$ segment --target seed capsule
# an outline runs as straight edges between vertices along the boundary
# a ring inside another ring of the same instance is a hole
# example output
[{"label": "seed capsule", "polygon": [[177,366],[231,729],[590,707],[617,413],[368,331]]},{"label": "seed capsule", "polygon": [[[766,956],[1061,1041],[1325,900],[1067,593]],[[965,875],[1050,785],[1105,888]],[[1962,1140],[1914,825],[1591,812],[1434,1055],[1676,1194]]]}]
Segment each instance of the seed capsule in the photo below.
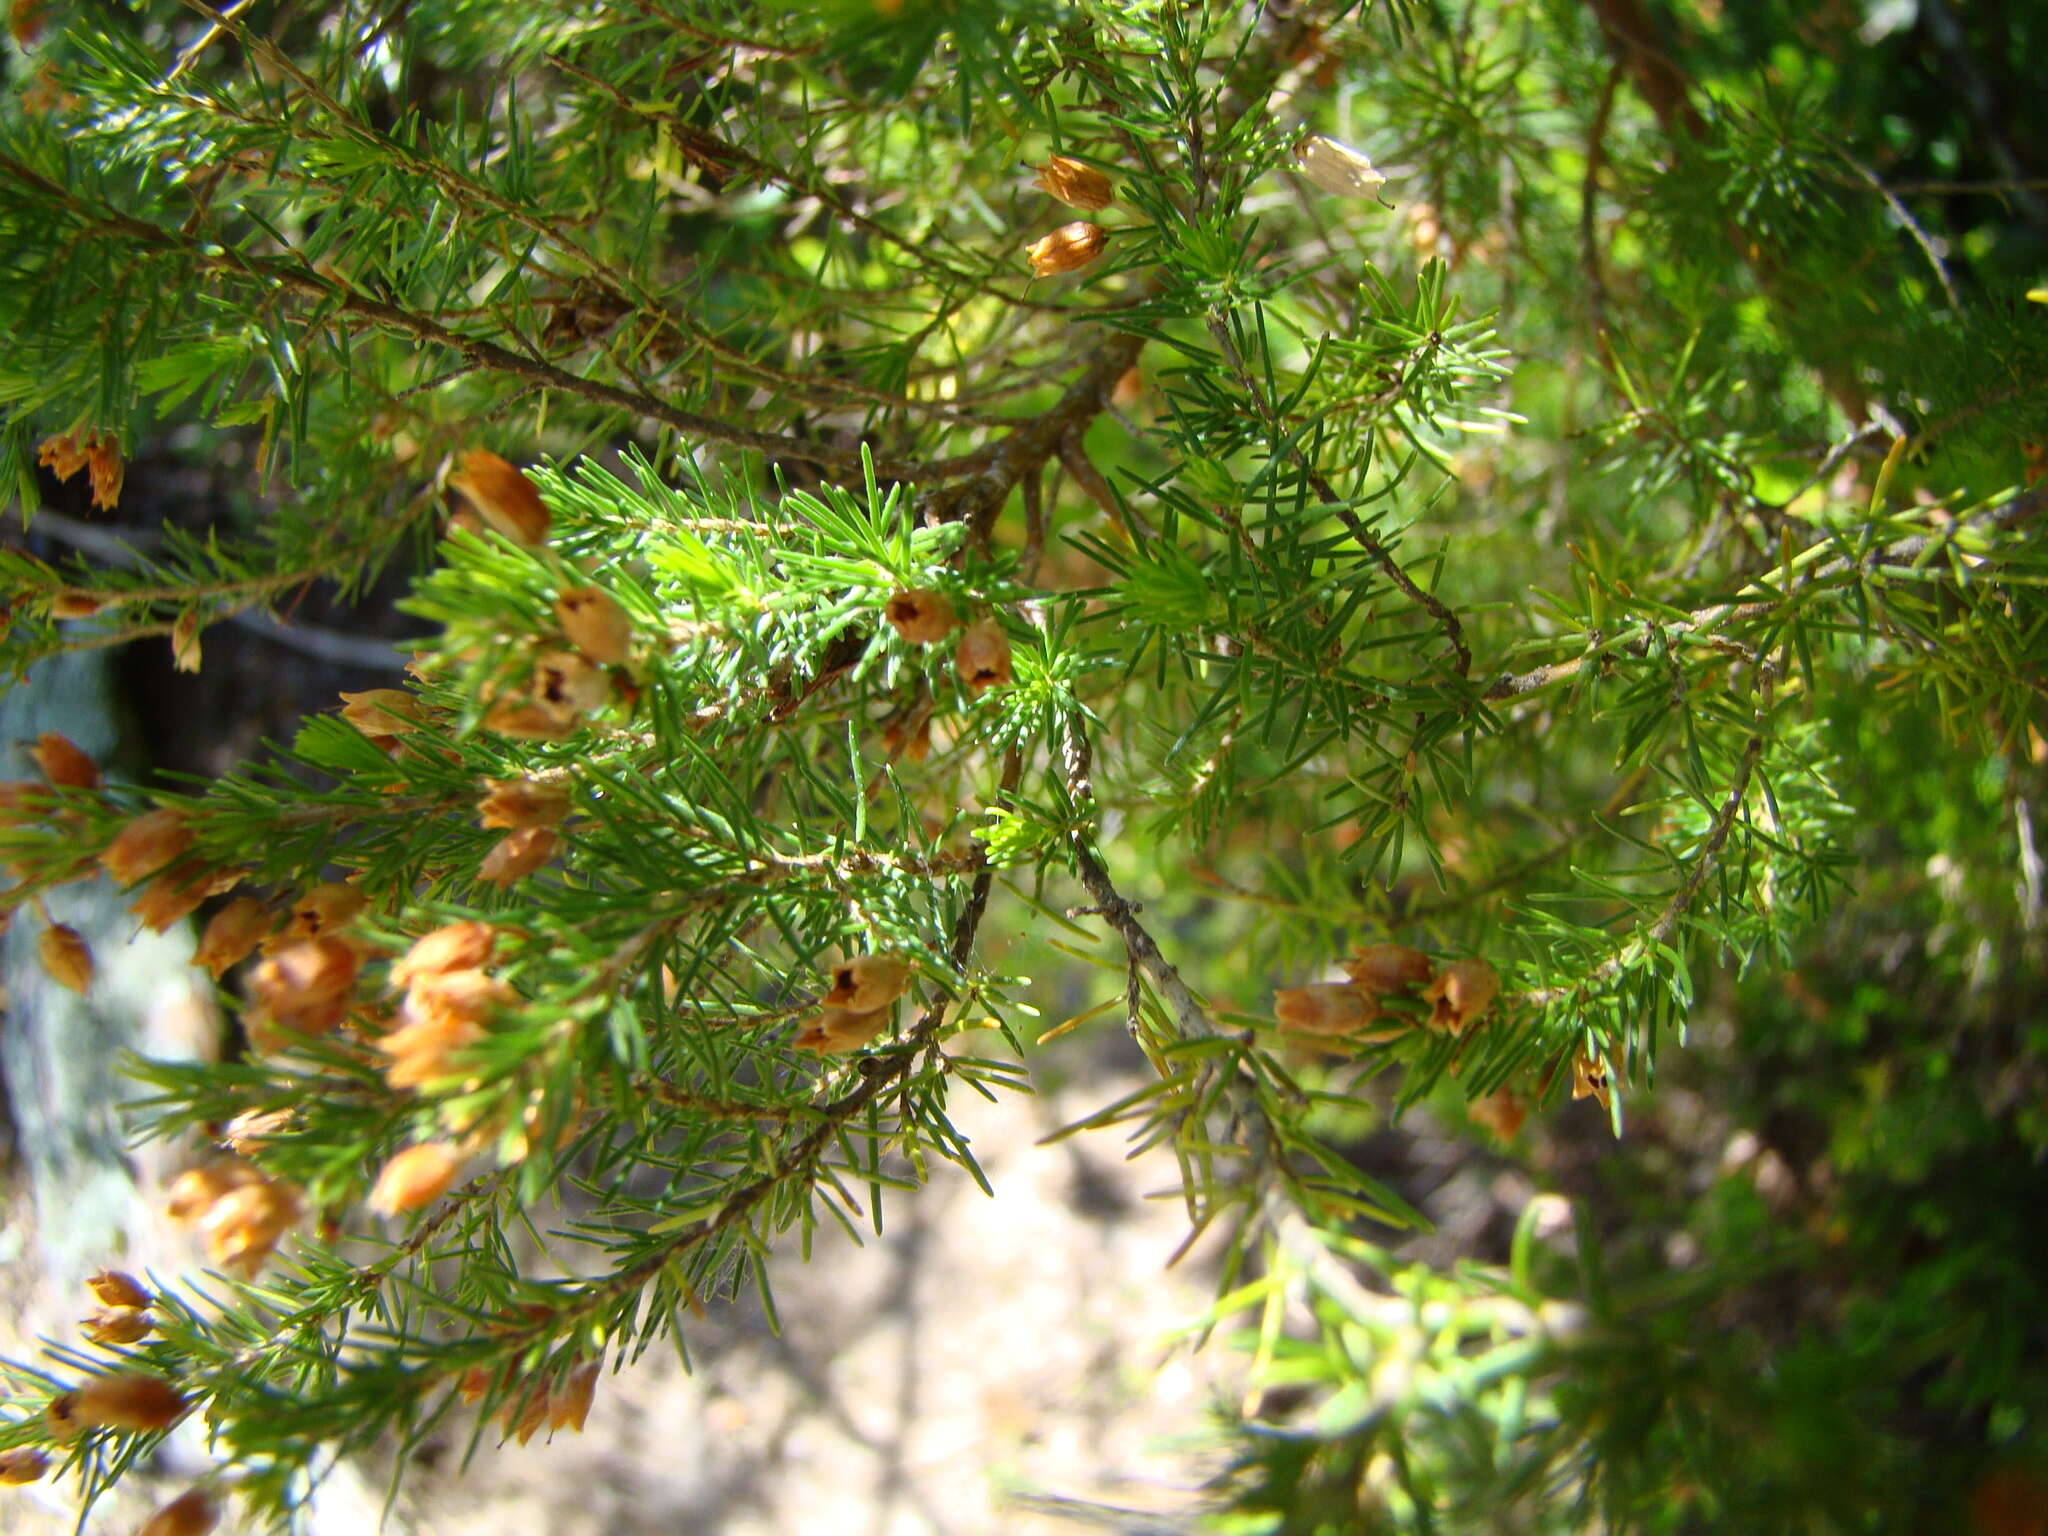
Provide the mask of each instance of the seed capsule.
[{"label": "seed capsule", "polygon": [[494,452],[474,448],[463,455],[461,471],[449,477],[448,484],[458,491],[487,525],[517,543],[533,547],[545,542],[551,527],[550,514],[533,482],[520,470]]},{"label": "seed capsule", "polygon": [[593,586],[565,589],[556,600],[555,612],[570,643],[589,660],[606,665],[622,664],[628,657],[633,633],[631,621],[616,601],[602,589]]},{"label": "seed capsule", "polygon": [[83,937],[68,925],[56,924],[46,928],[38,938],[38,958],[43,969],[54,981],[82,996],[87,995],[94,975],[94,961],[89,947]]},{"label": "seed capsule", "polygon": [[1108,177],[1100,171],[1078,160],[1055,154],[1039,170],[1035,183],[1040,189],[1068,206],[1092,212],[1106,208],[1114,200],[1114,189]]},{"label": "seed capsule", "polygon": [[466,1159],[451,1143],[433,1142],[406,1148],[386,1162],[367,1201],[372,1209],[384,1215],[397,1215],[417,1210],[439,1199],[445,1193]]},{"label": "seed capsule", "polygon": [[1058,275],[1082,269],[1094,262],[1106,248],[1107,234],[1099,225],[1085,221],[1076,221],[1065,225],[1031,244],[1026,251],[1035,276]]}]

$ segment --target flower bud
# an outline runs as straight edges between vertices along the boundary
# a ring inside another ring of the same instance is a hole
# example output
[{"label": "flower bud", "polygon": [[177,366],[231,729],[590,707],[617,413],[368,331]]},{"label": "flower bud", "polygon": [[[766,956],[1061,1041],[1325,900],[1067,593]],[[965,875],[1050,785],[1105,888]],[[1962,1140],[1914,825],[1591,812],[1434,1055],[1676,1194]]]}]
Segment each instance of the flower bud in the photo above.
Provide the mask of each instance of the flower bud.
[{"label": "flower bud", "polygon": [[463,1154],[447,1142],[429,1142],[409,1147],[385,1162],[367,1202],[379,1214],[395,1216],[420,1209],[442,1197],[465,1161]]},{"label": "flower bud", "polygon": [[98,855],[99,861],[118,885],[130,885],[170,863],[191,847],[195,837],[181,811],[160,807],[126,823],[107,847]]},{"label": "flower bud", "polygon": [[90,1427],[142,1432],[166,1429],[185,1413],[187,1399],[162,1378],[132,1371],[88,1378],[72,1394],[71,1413],[78,1423]]},{"label": "flower bud", "polygon": [[1319,188],[1334,195],[1377,197],[1386,177],[1376,171],[1367,157],[1332,139],[1318,135],[1305,139],[1296,149],[1297,170]]},{"label": "flower bud", "polygon": [[135,1278],[125,1272],[103,1269],[88,1277],[85,1283],[97,1301],[106,1306],[121,1308],[146,1308],[151,1304],[152,1296]]},{"label": "flower bud", "polygon": [[487,525],[514,542],[532,547],[546,541],[551,523],[549,512],[532,480],[509,462],[489,450],[471,449],[463,455],[461,471],[449,477],[448,483],[458,491]]},{"label": "flower bud", "polygon": [[1085,221],[1076,221],[1065,225],[1031,244],[1026,251],[1035,276],[1053,276],[1080,270],[1094,262],[1106,248],[1107,234],[1099,225]]},{"label": "flower bud", "polygon": [[1284,1030],[1320,1036],[1343,1035],[1370,1025],[1380,1014],[1374,995],[1352,984],[1316,983],[1296,989],[1276,989],[1274,996],[1274,1012],[1276,1020]]},{"label": "flower bud", "polygon": [[270,933],[273,923],[265,903],[247,896],[236,898],[213,915],[202,934],[193,962],[205,968],[216,978],[249,955],[260,940]]},{"label": "flower bud", "polygon": [[342,691],[339,696],[343,702],[342,719],[364,735],[375,737],[394,737],[412,732],[421,722],[424,714],[418,697],[403,689],[377,688],[356,692]]},{"label": "flower bud", "polygon": [[633,632],[630,619],[616,601],[600,588],[591,586],[563,589],[555,604],[555,612],[570,643],[590,661],[606,665],[623,664],[629,653]]},{"label": "flower bud", "polygon": [[147,1311],[132,1307],[110,1307],[80,1322],[84,1333],[91,1342],[101,1345],[129,1345],[140,1341],[152,1331],[152,1324]]},{"label": "flower bud", "polygon": [[944,639],[958,626],[958,620],[949,602],[941,593],[928,589],[913,589],[895,592],[887,601],[884,612],[887,621],[905,642],[916,645],[932,644]]},{"label": "flower bud", "polygon": [[1438,1032],[1462,1034],[1489,1008],[1500,990],[1499,978],[1493,967],[1483,959],[1469,958],[1453,962],[1422,993],[1423,1000],[1433,1005],[1428,1027]]},{"label": "flower bud", "polygon": [[18,1447],[0,1451],[0,1485],[20,1485],[37,1481],[47,1473],[50,1465],[49,1457],[41,1451],[27,1447]]},{"label": "flower bud", "polygon": [[194,1488],[159,1508],[138,1532],[136,1536],[206,1536],[215,1529],[219,1516],[218,1503],[202,1489]]},{"label": "flower bud", "polygon": [[507,828],[515,830],[558,825],[569,814],[570,796],[568,786],[531,779],[487,780],[488,793],[478,804],[480,824],[484,829]]},{"label": "flower bud", "polygon": [[887,1007],[907,991],[913,968],[905,961],[892,955],[863,954],[837,965],[830,972],[831,987],[821,1000],[826,1006],[852,1013],[870,1013]]},{"label": "flower bud", "polygon": [[489,852],[479,866],[479,879],[504,887],[544,866],[555,854],[560,840],[552,830],[536,827],[511,831]]},{"label": "flower bud", "polygon": [[487,964],[494,950],[496,929],[480,921],[464,920],[439,928],[418,939],[391,969],[390,978],[395,986],[410,987],[419,979],[455,971],[472,970]]},{"label": "flower bud", "polygon": [[1104,173],[1078,160],[1055,154],[1040,168],[1035,184],[1044,192],[1071,207],[1093,212],[1106,208],[1114,199],[1113,185]]},{"label": "flower bud", "polygon": [[1353,958],[1343,962],[1343,968],[1355,984],[1374,994],[1399,991],[1428,983],[1433,975],[1428,956],[1410,947],[1389,943],[1377,943],[1365,947]]},{"label": "flower bud", "polygon": [[89,946],[76,930],[66,925],[58,924],[46,928],[38,938],[38,957],[44,972],[59,984],[83,996],[87,995],[94,975],[94,962]]},{"label": "flower bud", "polygon": [[993,687],[1010,684],[1014,679],[1010,645],[1000,625],[993,619],[983,619],[967,627],[956,648],[955,663],[959,677],[969,692],[978,695]]},{"label": "flower bud", "polygon": [[30,754],[50,784],[61,788],[98,789],[102,782],[99,768],[87,755],[66,737],[58,733],[41,733],[36,747],[30,749]]},{"label": "flower bud", "polygon": [[890,1010],[883,1008],[872,1012],[860,1013],[826,1006],[792,1040],[793,1049],[820,1054],[843,1054],[859,1049],[874,1039],[887,1027]]}]

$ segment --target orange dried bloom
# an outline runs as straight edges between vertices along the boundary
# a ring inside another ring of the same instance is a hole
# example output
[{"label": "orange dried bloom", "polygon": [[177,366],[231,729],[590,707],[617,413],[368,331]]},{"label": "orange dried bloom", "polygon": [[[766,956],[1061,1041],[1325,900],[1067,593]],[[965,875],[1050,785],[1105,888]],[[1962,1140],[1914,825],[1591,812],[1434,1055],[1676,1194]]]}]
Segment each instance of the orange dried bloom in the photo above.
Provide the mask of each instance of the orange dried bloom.
[{"label": "orange dried bloom", "polygon": [[305,893],[292,905],[288,924],[281,938],[287,940],[301,940],[330,937],[355,919],[368,906],[368,898],[360,888],[343,882],[323,882]]},{"label": "orange dried bloom", "polygon": [[286,1043],[265,1025],[303,1035],[318,1035],[336,1027],[347,1013],[359,964],[357,952],[339,939],[319,938],[288,945],[266,959],[249,976],[249,991],[255,1005],[250,1035],[260,1050],[275,1049]]},{"label": "orange dried bloom", "polygon": [[188,1223],[198,1220],[220,1200],[235,1190],[261,1180],[261,1174],[247,1163],[223,1160],[189,1170],[179,1175],[169,1186],[166,1212],[175,1222]]},{"label": "orange dried bloom", "polygon": [[539,869],[553,857],[559,845],[559,837],[550,829],[535,827],[511,831],[486,856],[479,867],[479,878],[502,887]]},{"label": "orange dried bloom", "polygon": [[200,639],[201,621],[197,611],[186,611],[175,621],[170,639],[173,656],[174,671],[197,674],[201,669],[202,653]]},{"label": "orange dried bloom", "polygon": [[821,1000],[826,1006],[847,1012],[865,1014],[886,1008],[907,991],[912,971],[910,964],[894,955],[864,954],[838,964],[830,972],[831,987]]},{"label": "orange dried bloom", "polygon": [[572,723],[603,708],[609,701],[612,681],[605,671],[575,652],[550,650],[536,657],[531,688],[532,700],[542,711],[558,721]]},{"label": "orange dried bloom", "polygon": [[958,619],[950,603],[941,593],[930,589],[913,589],[895,592],[887,601],[884,611],[885,618],[905,642],[917,645],[933,644],[944,639],[958,627]]},{"label": "orange dried bloom", "polygon": [[126,886],[162,868],[191,848],[195,836],[179,810],[162,808],[147,813],[125,824],[105,850],[98,855],[99,861],[116,883]]},{"label": "orange dried bloom", "polygon": [[1300,988],[1275,990],[1273,1015],[1284,1030],[1319,1036],[1344,1035],[1371,1025],[1379,1015],[1376,999],[1371,993],[1353,984],[1315,983]]},{"label": "orange dried bloom", "polygon": [[30,749],[30,755],[53,787],[97,790],[102,782],[99,768],[86,754],[67,738],[59,733],[49,732],[40,735],[37,746]]},{"label": "orange dried bloom", "polygon": [[391,970],[390,979],[397,986],[410,988],[420,979],[455,971],[472,970],[489,962],[495,945],[496,930],[488,924],[473,920],[462,920],[435,930],[417,940]]},{"label": "orange dried bloom", "polygon": [[367,1201],[372,1209],[384,1215],[397,1215],[417,1210],[439,1199],[453,1181],[465,1160],[463,1154],[447,1142],[434,1142],[408,1147],[386,1162]]},{"label": "orange dried bloom", "polygon": [[110,1307],[84,1320],[80,1324],[90,1342],[101,1345],[129,1345],[140,1341],[152,1331],[152,1323],[146,1311],[136,1307]]},{"label": "orange dried bloom", "polygon": [[260,1179],[229,1191],[209,1207],[198,1224],[211,1261],[250,1279],[258,1272],[286,1231],[303,1217],[303,1207],[296,1190],[284,1183]]},{"label": "orange dried bloom", "polygon": [[38,464],[50,468],[58,481],[67,481],[82,468],[87,470],[92,488],[92,502],[97,509],[110,510],[117,506],[125,474],[116,435],[88,431],[59,434],[45,439],[38,447]]},{"label": "orange dried bloom", "polygon": [[600,1371],[600,1362],[589,1362],[572,1370],[562,1385],[548,1394],[547,1419],[550,1432],[566,1428],[573,1432],[581,1433],[594,1398],[595,1385]]},{"label": "orange dried bloom", "polygon": [[825,1007],[792,1040],[793,1049],[821,1054],[841,1054],[859,1049],[873,1040],[887,1027],[889,1010],[884,1008],[871,1012],[854,1012],[834,1007]]},{"label": "orange dried bloom", "polygon": [[550,514],[533,482],[515,466],[489,450],[471,449],[463,455],[461,471],[449,477],[448,483],[458,491],[487,525],[514,542],[532,547],[544,543],[551,527]]},{"label": "orange dried bloom", "polygon": [[420,1023],[443,1025],[480,1025],[498,1012],[519,1002],[519,995],[509,986],[476,968],[421,977],[414,980],[400,1011],[401,1028],[381,1038],[380,1048],[388,1048],[404,1030]]},{"label": "orange dried bloom", "polygon": [[270,1139],[292,1124],[295,1111],[287,1109],[247,1110],[236,1115],[228,1122],[219,1139],[230,1151],[239,1153]]},{"label": "orange dried bloom", "polygon": [[589,586],[563,589],[555,604],[555,612],[570,643],[590,661],[607,665],[621,664],[628,658],[633,632],[631,621],[617,602],[601,588]]},{"label": "orange dried bloom", "polygon": [[235,899],[213,915],[202,934],[193,962],[205,968],[216,978],[248,956],[273,927],[272,919],[264,903],[255,898],[243,896]]},{"label": "orange dried bloom", "polygon": [[33,47],[43,36],[47,0],[12,0],[9,15],[9,30],[16,43],[25,50]]},{"label": "orange dried bloom", "polygon": [[465,1403],[473,1404],[487,1394],[491,1381],[491,1371],[486,1367],[470,1367],[462,1377],[458,1387],[459,1394]]},{"label": "orange dried bloom", "polygon": [[134,1372],[123,1372],[89,1378],[70,1394],[74,1399],[70,1409],[73,1417],[84,1426],[147,1433],[168,1427],[184,1414],[188,1403],[184,1396],[160,1377]]},{"label": "orange dried bloom", "polygon": [[1098,225],[1085,221],[1077,221],[1065,225],[1030,245],[1026,251],[1034,273],[1038,276],[1060,275],[1082,269],[1094,262],[1106,247],[1107,233]]},{"label": "orange dried bloom", "polygon": [[1523,1098],[1513,1088],[1504,1087],[1470,1101],[1466,1104],[1466,1113],[1473,1122],[1485,1128],[1504,1142],[1512,1140],[1527,1119],[1528,1107]]},{"label": "orange dried bloom", "polygon": [[77,1414],[78,1392],[72,1391],[57,1395],[46,1406],[45,1423],[52,1438],[60,1442],[67,1442],[74,1438],[86,1427]]},{"label": "orange dried bloom", "polygon": [[88,1277],[85,1283],[96,1300],[106,1306],[120,1308],[146,1308],[151,1304],[152,1296],[135,1278],[125,1272],[103,1269]]},{"label": "orange dried bloom", "polygon": [[377,688],[352,693],[343,690],[339,696],[343,702],[342,718],[366,736],[400,736],[413,731],[423,720],[422,706],[416,696],[403,689]]},{"label": "orange dried bloom", "polygon": [[994,687],[1011,683],[1014,679],[1010,645],[1000,625],[993,619],[983,619],[967,627],[956,648],[955,661],[959,678],[971,693],[978,695]]},{"label": "orange dried bloom", "polygon": [[1092,212],[1106,208],[1114,200],[1114,189],[1108,177],[1102,172],[1075,159],[1055,154],[1039,170],[1035,184],[1043,191],[1068,206]]},{"label": "orange dried bloom", "polygon": [[83,996],[87,994],[94,975],[94,962],[89,946],[78,932],[67,925],[57,924],[46,928],[38,938],[38,958],[43,970],[57,983]]},{"label": "orange dried bloom", "polygon": [[486,829],[501,828],[522,829],[557,826],[568,814],[570,799],[568,786],[529,779],[487,780],[488,792],[478,805],[481,826]]},{"label": "orange dried bloom", "polygon": [[482,721],[485,728],[514,740],[545,741],[561,740],[575,731],[578,721],[531,701],[502,700],[491,704]]},{"label": "orange dried bloom", "polygon": [[1135,365],[1120,375],[1111,390],[1110,399],[1112,405],[1119,407],[1129,407],[1141,399],[1145,391],[1145,379],[1141,370]]},{"label": "orange dried bloom", "polygon": [[1467,958],[1453,962],[1422,992],[1423,1000],[1433,1005],[1428,1027],[1439,1032],[1462,1034],[1491,1006],[1500,989],[1499,976],[1485,960]]},{"label": "orange dried bloom", "polygon": [[78,590],[67,590],[55,594],[50,600],[50,612],[52,617],[58,619],[79,619],[91,617],[102,611],[107,605],[101,598],[92,593]]},{"label": "orange dried bloom", "polygon": [[1611,1077],[1605,1062],[1596,1056],[1582,1054],[1575,1057],[1573,1063],[1573,1084],[1572,1099],[1577,1100],[1593,1096],[1604,1110],[1611,1107]]},{"label": "orange dried bloom", "polygon": [[217,869],[194,857],[174,865],[149,882],[127,909],[153,931],[161,933],[196,910],[205,899],[237,884],[241,877],[237,871]]},{"label": "orange dried bloom", "polygon": [[516,1439],[521,1446],[526,1445],[548,1417],[549,1392],[538,1384],[529,1386],[524,1397],[515,1396],[504,1405],[500,1418],[507,1435]]},{"label": "orange dried bloom", "polygon": [[50,1463],[49,1457],[41,1451],[26,1447],[17,1447],[0,1452],[0,1485],[21,1485],[37,1481],[47,1473]]},{"label": "orange dried bloom", "polygon": [[195,1487],[159,1508],[138,1532],[136,1536],[206,1536],[216,1528],[220,1512],[218,1502],[204,1490]]},{"label": "orange dried bloom", "polygon": [[1430,982],[1433,971],[1428,957],[1418,950],[1393,943],[1377,943],[1365,947],[1353,958],[1342,963],[1343,967],[1354,983],[1373,993],[1400,991]]}]

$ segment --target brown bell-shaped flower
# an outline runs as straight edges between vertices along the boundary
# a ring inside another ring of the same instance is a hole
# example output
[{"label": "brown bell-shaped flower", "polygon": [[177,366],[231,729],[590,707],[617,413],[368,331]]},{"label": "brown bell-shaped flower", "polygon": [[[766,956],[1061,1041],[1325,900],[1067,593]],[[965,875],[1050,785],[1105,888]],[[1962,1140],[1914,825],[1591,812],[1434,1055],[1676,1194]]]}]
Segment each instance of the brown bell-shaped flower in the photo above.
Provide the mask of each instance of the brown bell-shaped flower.
[{"label": "brown bell-shaped flower", "polygon": [[250,1279],[258,1272],[286,1231],[305,1214],[298,1192],[288,1184],[260,1179],[229,1191],[211,1205],[200,1219],[199,1229],[212,1262]]},{"label": "brown bell-shaped flower", "polygon": [[825,1007],[805,1025],[791,1041],[793,1049],[819,1054],[843,1054],[859,1049],[872,1041],[886,1028],[891,1011],[886,1007],[870,1012],[856,1012],[834,1007]]},{"label": "brown bell-shaped flower", "polygon": [[417,697],[401,688],[377,688],[355,692],[342,691],[339,695],[343,702],[342,718],[367,737],[397,737],[413,731],[423,721],[423,708]]},{"label": "brown bell-shaped flower", "polygon": [[194,1488],[160,1507],[136,1534],[136,1536],[208,1536],[217,1526],[220,1510],[217,1500],[204,1489]]},{"label": "brown bell-shaped flower", "polygon": [[59,733],[50,732],[39,735],[37,745],[28,751],[51,786],[63,788],[98,789],[101,783],[100,769],[95,762],[66,737]]},{"label": "brown bell-shaped flower", "polygon": [[1576,1100],[1588,1097],[1594,1097],[1603,1109],[1611,1108],[1611,1077],[1605,1061],[1597,1056],[1583,1053],[1574,1057],[1572,1098]]},{"label": "brown bell-shaped flower", "polygon": [[84,1426],[136,1432],[163,1430],[180,1418],[187,1408],[187,1399],[162,1378],[137,1372],[122,1372],[88,1378],[74,1390],[71,1414]]},{"label": "brown bell-shaped flower", "polygon": [[1376,994],[1401,991],[1428,983],[1432,976],[1431,963],[1426,955],[1410,947],[1391,943],[1375,943],[1364,948],[1355,956],[1343,963],[1343,968],[1356,984]]},{"label": "brown bell-shaped flower", "polygon": [[0,1452],[0,1485],[23,1485],[41,1479],[49,1469],[50,1459],[44,1452],[28,1447],[15,1447]]},{"label": "brown bell-shaped flower", "polygon": [[81,1327],[86,1337],[95,1344],[124,1346],[139,1342],[152,1331],[152,1322],[146,1310],[132,1307],[109,1307],[81,1321]]},{"label": "brown bell-shaped flower", "polygon": [[229,902],[212,916],[203,932],[193,962],[205,968],[216,978],[248,956],[271,931],[273,920],[266,905],[256,898],[244,896]]},{"label": "brown bell-shaped flower", "polygon": [[489,962],[495,946],[496,930],[488,924],[473,920],[463,920],[439,928],[419,938],[391,968],[390,979],[397,987],[408,988],[422,978],[481,967]]},{"label": "brown bell-shaped flower", "polygon": [[1011,647],[1001,627],[994,619],[983,619],[971,625],[964,631],[956,648],[955,659],[956,670],[964,686],[972,693],[978,695],[994,687],[1014,682]]},{"label": "brown bell-shaped flower", "polygon": [[104,1306],[126,1308],[146,1308],[151,1304],[152,1296],[135,1277],[121,1271],[102,1269],[87,1278],[86,1285],[96,1300]]},{"label": "brown bell-shaped flower", "polygon": [[556,833],[543,827],[532,827],[509,832],[481,861],[478,873],[480,879],[503,887],[541,868],[555,856],[560,840]]},{"label": "brown bell-shaped flower", "polygon": [[1453,962],[1422,992],[1423,999],[1433,1007],[1427,1027],[1442,1033],[1463,1034],[1489,1008],[1499,992],[1500,980],[1493,967],[1483,959],[1469,958]]},{"label": "brown bell-shaped flower", "polygon": [[830,974],[831,986],[821,1000],[826,1006],[856,1013],[866,1013],[885,1008],[907,991],[912,973],[911,964],[895,956],[883,954],[864,954],[850,959],[832,968]]},{"label": "brown bell-shaped flower", "polygon": [[912,589],[894,592],[885,604],[884,616],[900,637],[909,644],[921,645],[932,644],[944,639],[958,627],[958,619],[951,605],[942,593],[929,589]]},{"label": "brown bell-shaped flower", "polygon": [[126,823],[99,856],[99,861],[117,884],[130,885],[170,863],[192,847],[194,836],[181,811],[160,807]]},{"label": "brown bell-shaped flower", "polygon": [[555,604],[556,616],[572,646],[590,661],[604,665],[616,665],[624,662],[629,655],[633,632],[631,621],[623,609],[610,595],[598,587],[588,586],[563,589]]},{"label": "brown bell-shaped flower", "polygon": [[359,961],[356,950],[337,938],[318,938],[285,945],[249,973],[248,984],[254,1007],[248,1021],[253,1042],[262,1050],[277,1049],[289,1042],[277,1032],[281,1030],[307,1036],[323,1034],[340,1023],[350,1007]]},{"label": "brown bell-shaped flower", "polygon": [[474,448],[463,455],[461,469],[448,480],[487,525],[514,542],[530,546],[544,543],[552,526],[549,512],[533,482],[520,470],[494,452]]},{"label": "brown bell-shaped flower", "polygon": [[1068,273],[1087,267],[1101,255],[1107,244],[1107,233],[1101,226],[1085,221],[1075,221],[1063,226],[1030,245],[1026,251],[1035,276],[1050,276]]},{"label": "brown bell-shaped flower", "polygon": [[478,802],[479,824],[486,829],[504,828],[513,830],[556,826],[566,818],[571,803],[568,785],[522,778],[505,780],[486,779],[488,793]]},{"label": "brown bell-shaped flower", "polygon": [[92,953],[82,935],[68,925],[56,924],[46,928],[38,937],[38,959],[43,970],[57,983],[83,996],[88,993],[95,971]]},{"label": "brown bell-shaped flower", "polygon": [[387,1160],[367,1200],[372,1209],[384,1215],[397,1215],[417,1210],[442,1197],[466,1160],[457,1147],[445,1142],[429,1142],[407,1148]]},{"label": "brown bell-shaped flower", "polygon": [[1485,1128],[1502,1141],[1511,1141],[1526,1121],[1528,1104],[1514,1088],[1504,1086],[1490,1093],[1471,1100],[1466,1104],[1466,1113],[1473,1122]]},{"label": "brown bell-shaped flower", "polygon": [[1300,988],[1277,989],[1274,994],[1274,1016],[1283,1030],[1309,1035],[1342,1036],[1367,1028],[1380,1016],[1377,1002],[1371,993],[1350,983],[1313,983]]},{"label": "brown bell-shaped flower", "polygon": [[1043,191],[1068,206],[1092,212],[1104,209],[1115,199],[1113,185],[1104,173],[1076,159],[1054,154],[1039,169],[1035,184]]}]

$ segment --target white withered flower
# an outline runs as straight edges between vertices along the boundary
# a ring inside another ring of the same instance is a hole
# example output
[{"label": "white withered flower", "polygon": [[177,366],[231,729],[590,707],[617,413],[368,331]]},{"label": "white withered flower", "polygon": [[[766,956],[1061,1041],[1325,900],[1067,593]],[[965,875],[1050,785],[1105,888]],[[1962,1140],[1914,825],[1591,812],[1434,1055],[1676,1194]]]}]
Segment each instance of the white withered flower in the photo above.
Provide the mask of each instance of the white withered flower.
[{"label": "white withered flower", "polygon": [[1334,195],[1378,197],[1387,178],[1376,170],[1366,156],[1330,138],[1316,135],[1305,139],[1296,149],[1296,165],[1299,172],[1319,188]]}]

